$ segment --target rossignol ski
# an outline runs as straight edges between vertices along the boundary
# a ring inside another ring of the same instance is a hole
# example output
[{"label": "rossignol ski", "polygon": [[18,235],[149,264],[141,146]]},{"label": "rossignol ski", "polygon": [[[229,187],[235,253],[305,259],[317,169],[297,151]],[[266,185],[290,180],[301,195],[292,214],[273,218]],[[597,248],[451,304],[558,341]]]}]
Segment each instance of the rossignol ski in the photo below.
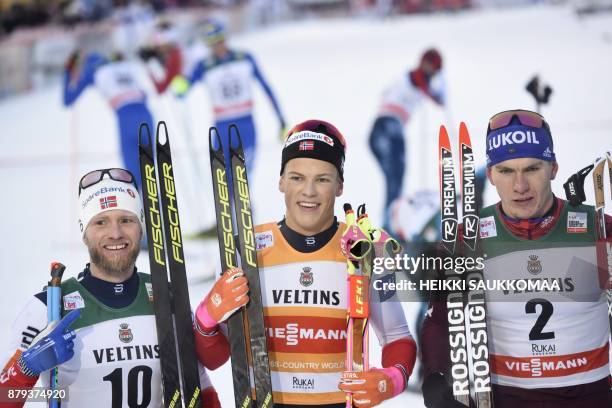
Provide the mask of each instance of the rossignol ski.
[{"label": "rossignol ski", "polygon": [[[467,407],[470,403],[470,389],[477,407],[492,407],[492,402],[485,300],[484,290],[466,291],[452,290],[447,293],[448,322],[452,388],[455,399]],[[459,147],[460,159],[459,163],[461,187],[462,220],[463,224],[460,249],[462,256],[473,257],[478,255],[478,235],[479,219],[477,215],[475,181],[475,165],[470,137],[466,125],[461,122],[459,136]],[[445,127],[441,126],[439,136],[440,191],[441,213],[441,245],[447,256],[454,256],[457,248],[458,230],[457,195],[455,188],[455,171],[450,140]],[[468,288],[477,281],[483,281],[482,271],[475,269],[468,270],[465,277],[452,269],[444,270],[445,279],[463,281]],[[470,377],[474,386],[470,387]]]},{"label": "rossignol ski", "polygon": [[[466,281],[468,285],[467,298],[467,333],[469,348],[470,367],[473,378],[473,391],[476,408],[492,408],[491,382],[490,375],[488,339],[486,316],[485,294],[483,289],[470,289],[479,287],[478,283],[483,281],[483,271],[476,268],[466,269]],[[475,163],[470,136],[465,122],[461,122],[459,132],[459,149],[460,159],[459,163],[461,186],[462,218],[462,256],[474,259],[479,253],[477,246],[478,240],[479,223],[478,210],[476,202],[475,169]]]},{"label": "rossignol ski", "polygon": [[165,407],[197,407],[201,405],[199,374],[195,349],[195,343],[186,274],[183,246],[169,139],[165,122],[159,122],[154,141],[147,125],[142,123],[139,130],[139,145],[141,180],[149,254],[153,301],[156,323],[162,374],[163,402]]},{"label": "rossignol ski", "polygon": [[597,158],[594,163],[593,174],[593,178],[595,198],[597,241],[596,250],[601,279],[601,286],[607,290],[609,325],[612,330],[612,266],[609,261],[612,259],[612,237],[607,237],[605,218],[605,187],[604,178],[605,174],[604,169],[606,162],[608,166],[610,194],[612,198],[612,153],[607,151],[607,157]]},{"label": "rossignol ski", "polygon": [[[232,186],[230,190],[223,148],[223,143],[217,129],[212,127],[209,132],[209,141],[210,157],[221,266],[223,272],[232,267],[240,266],[248,280],[249,290],[249,303],[231,316],[228,320],[228,324],[235,402],[237,408],[249,408],[251,404],[251,388],[249,362],[252,361],[255,390],[256,407],[273,407],[272,389],[266,341],[259,273],[251,209],[249,188],[242,141],[236,125],[230,125],[227,139],[230,155],[230,163]],[[240,264],[237,263],[236,245],[234,239],[234,219],[237,231]],[[232,211],[232,206],[235,210],[235,218]]]},{"label": "rossignol ski", "polygon": [[[450,290],[447,295],[447,311],[449,339],[449,348],[451,367],[451,386],[455,399],[464,405],[469,407],[469,397],[470,391],[469,382],[468,349],[466,334],[465,311],[464,293],[460,290]],[[446,255],[454,257],[456,247],[458,224],[457,201],[455,179],[455,172],[450,141],[446,128],[441,126],[439,132],[439,172],[441,215],[441,246]],[[462,276],[458,273],[451,269],[446,269],[443,276],[447,280],[462,280]]]}]

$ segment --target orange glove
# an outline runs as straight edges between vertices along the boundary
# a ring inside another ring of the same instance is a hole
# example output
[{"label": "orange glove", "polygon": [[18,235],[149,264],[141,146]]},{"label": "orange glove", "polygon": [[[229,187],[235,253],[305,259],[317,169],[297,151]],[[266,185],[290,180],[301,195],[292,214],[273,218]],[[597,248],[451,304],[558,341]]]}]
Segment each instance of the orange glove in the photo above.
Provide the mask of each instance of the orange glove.
[{"label": "orange glove", "polygon": [[210,330],[215,328],[219,323],[223,322],[238,309],[247,304],[249,300],[248,291],[248,282],[243,272],[240,268],[233,268],[228,270],[217,280],[209,293],[196,309],[196,319],[200,328]]},{"label": "orange glove", "polygon": [[381,369],[373,368],[366,372],[347,371],[343,372],[339,386],[339,390],[352,393],[353,405],[360,408],[367,408],[375,406],[388,399],[400,393],[404,388],[404,379],[399,369],[395,367]]}]

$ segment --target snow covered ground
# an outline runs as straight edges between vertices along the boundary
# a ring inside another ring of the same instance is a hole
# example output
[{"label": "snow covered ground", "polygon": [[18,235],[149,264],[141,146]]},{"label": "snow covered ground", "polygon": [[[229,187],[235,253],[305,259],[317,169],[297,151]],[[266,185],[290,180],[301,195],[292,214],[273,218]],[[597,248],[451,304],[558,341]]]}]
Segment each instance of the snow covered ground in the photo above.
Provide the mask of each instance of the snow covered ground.
[{"label": "snow covered ground", "polygon": [[[563,197],[562,184],[569,175],[612,148],[610,99],[612,94],[612,46],[611,39],[612,14],[579,20],[568,7],[535,7],[524,9],[495,10],[374,20],[364,19],[293,22],[233,38],[232,44],[252,51],[272,85],[290,124],[315,116],[333,122],[349,140],[344,196],[336,202],[339,214],[343,202],[367,203],[373,221],[380,220],[384,189],[383,177],[366,144],[382,88],[391,80],[415,65],[420,52],[428,46],[438,46],[443,53],[449,100],[446,112],[428,104],[415,114],[407,132],[409,155],[405,192],[437,187],[436,151],[437,126],[445,122],[455,133],[460,119],[467,122],[478,158],[484,163],[484,135],[488,117],[499,111],[517,107],[534,108],[533,101],[523,88],[530,77],[537,72],[553,86],[552,104],[543,111],[552,128],[560,171],[553,185],[555,193]],[[2,276],[7,288],[0,302],[0,342],[4,343],[9,326],[28,297],[41,288],[48,278],[49,263],[55,259],[68,265],[67,276],[77,275],[88,256],[80,240],[76,220],[76,187],[79,176],[90,169],[120,165],[114,116],[94,90],[85,93],[72,111],[62,108],[59,86],[42,92],[17,97],[0,102],[1,143],[0,170],[3,198],[0,203]],[[152,100],[157,119],[168,121],[175,159],[179,199],[184,230],[189,232],[213,222],[206,142],[211,110],[201,85],[187,98],[185,110],[170,97]],[[280,155],[278,125],[262,92],[256,92],[258,138],[257,168],[252,177],[256,223],[282,218],[284,201],[277,189]],[[210,287],[203,279],[212,275],[216,264],[216,244],[187,243],[186,251],[192,303],[196,305]],[[232,406],[231,373],[228,365],[211,374],[224,406]],[[194,174],[181,112],[188,112],[188,123],[199,156],[201,174]],[[405,393],[385,406],[421,406],[421,395]],[[137,262],[140,268],[148,271],[148,261],[143,253]],[[487,202],[495,199],[494,191],[488,189]],[[412,316],[416,305],[405,304]],[[592,202],[592,189],[588,186],[588,199]],[[205,186],[195,192],[194,185]]]}]

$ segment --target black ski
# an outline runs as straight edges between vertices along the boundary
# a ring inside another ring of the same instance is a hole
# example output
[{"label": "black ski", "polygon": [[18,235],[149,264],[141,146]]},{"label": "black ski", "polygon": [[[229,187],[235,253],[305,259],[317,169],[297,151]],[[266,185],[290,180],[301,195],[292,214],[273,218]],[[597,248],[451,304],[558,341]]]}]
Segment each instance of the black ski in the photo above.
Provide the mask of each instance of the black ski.
[{"label": "black ski", "polygon": [[[237,126],[230,125],[228,137],[232,178],[233,202],[229,195],[229,187],[222,147],[222,140],[216,128],[210,128],[209,140],[213,186],[222,271],[236,264],[236,246],[233,239],[233,218],[236,224],[241,267],[249,283],[249,294],[250,300],[246,307],[230,317],[228,323],[234,380],[235,403],[237,408],[248,408],[250,393],[248,358],[249,354],[253,365],[253,381],[255,386],[256,406],[265,408],[273,406],[272,390],[265,332],[262,301],[254,231],[253,226],[247,173],[242,142]],[[249,334],[250,355],[247,350],[245,333]],[[232,217],[232,203],[235,209],[235,218]]]},{"label": "black ski", "polygon": [[[159,122],[154,145],[148,125],[142,124],[139,130],[139,145],[141,176],[151,275],[162,375],[164,407],[197,407],[201,405],[199,376],[187,282],[180,226],[169,139],[165,122]],[[168,271],[172,284],[168,283]],[[163,134],[159,133],[163,127]]]},{"label": "black ski", "polygon": [[[226,168],[221,139],[216,128],[212,127],[209,131],[209,147],[212,179],[217,225],[217,231],[220,254],[221,269],[224,273],[227,269],[237,266],[236,248],[234,237],[232,206]],[[245,329],[245,308],[241,308],[239,311],[230,316],[227,322],[231,356],[235,404],[236,408],[251,408],[251,394],[248,357],[247,353]]]},{"label": "black ski", "polygon": [[[273,406],[272,397],[272,390],[264,322],[263,307],[260,285],[260,281],[256,249],[254,228],[252,217],[247,171],[242,142],[237,125],[230,125],[229,130],[229,138],[234,200],[239,251],[242,268],[249,283],[249,294],[250,300],[246,307],[251,354],[254,371],[254,379],[257,402],[258,407],[268,407]],[[238,145],[233,146],[234,139]],[[235,138],[231,137],[233,130]]]},{"label": "black ski", "polygon": [[[182,237],[174,177],[169,137],[166,125],[163,121],[158,123],[156,135],[157,161],[157,171],[161,193],[161,203],[163,211],[164,229],[167,253],[168,267],[170,273],[171,291],[178,344],[178,354],[181,373],[184,401],[186,407],[200,407],[200,387],[198,361],[195,351],[195,344],[192,315],[189,296]],[[163,128],[163,134],[159,131]]]}]

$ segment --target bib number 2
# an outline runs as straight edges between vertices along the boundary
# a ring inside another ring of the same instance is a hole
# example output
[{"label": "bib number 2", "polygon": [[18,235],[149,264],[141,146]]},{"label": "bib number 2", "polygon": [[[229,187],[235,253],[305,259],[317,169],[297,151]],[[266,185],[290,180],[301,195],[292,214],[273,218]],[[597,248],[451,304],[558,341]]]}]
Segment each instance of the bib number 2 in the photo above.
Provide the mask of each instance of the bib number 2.
[{"label": "bib number 2", "polygon": [[537,298],[528,301],[525,305],[525,312],[528,314],[536,313],[537,306],[540,305],[540,314],[537,319],[529,334],[529,340],[547,340],[555,338],[555,334],[554,331],[550,332],[544,332],[543,329],[552,315],[554,310],[553,304],[548,300]]}]

